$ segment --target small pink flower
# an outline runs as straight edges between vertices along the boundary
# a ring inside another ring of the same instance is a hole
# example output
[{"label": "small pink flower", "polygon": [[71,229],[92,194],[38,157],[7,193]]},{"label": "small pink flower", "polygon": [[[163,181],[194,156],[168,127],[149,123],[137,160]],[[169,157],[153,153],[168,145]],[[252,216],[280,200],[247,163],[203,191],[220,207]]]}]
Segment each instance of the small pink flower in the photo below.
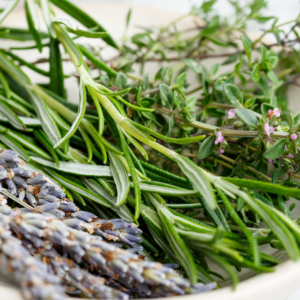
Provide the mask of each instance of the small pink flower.
[{"label": "small pink flower", "polygon": [[228,119],[233,119],[235,117],[235,113],[231,108],[228,112]]},{"label": "small pink flower", "polygon": [[285,144],[285,150],[289,151],[289,150]]},{"label": "small pink flower", "polygon": [[224,139],[223,135],[222,137],[222,132],[220,131],[217,132],[217,137],[215,141],[215,144],[222,143],[223,143]]},{"label": "small pink flower", "polygon": [[281,113],[281,109],[280,111],[277,107],[275,108],[273,109],[275,110],[268,110],[268,115],[270,120],[272,119],[273,115],[277,117],[280,117]]},{"label": "small pink flower", "polygon": [[296,135],[295,133],[291,135],[291,139],[294,140],[298,139],[297,138],[297,133]]},{"label": "small pink flower", "polygon": [[281,113],[281,109],[280,111],[277,107],[275,109],[274,107],[273,113],[276,117],[280,117]]},{"label": "small pink flower", "polygon": [[293,160],[294,156],[293,154],[289,154],[288,156],[291,160],[292,158]]},{"label": "small pink flower", "polygon": [[270,124],[266,123],[265,122],[264,127],[265,132],[270,138],[270,133],[271,135],[274,131],[274,127],[268,125]]},{"label": "small pink flower", "polygon": [[269,159],[267,160],[270,162],[275,163],[275,160]]},{"label": "small pink flower", "polygon": [[278,125],[278,122],[276,120],[275,125]]},{"label": "small pink flower", "polygon": [[224,149],[222,147],[219,151],[220,154],[223,154],[224,153]]}]

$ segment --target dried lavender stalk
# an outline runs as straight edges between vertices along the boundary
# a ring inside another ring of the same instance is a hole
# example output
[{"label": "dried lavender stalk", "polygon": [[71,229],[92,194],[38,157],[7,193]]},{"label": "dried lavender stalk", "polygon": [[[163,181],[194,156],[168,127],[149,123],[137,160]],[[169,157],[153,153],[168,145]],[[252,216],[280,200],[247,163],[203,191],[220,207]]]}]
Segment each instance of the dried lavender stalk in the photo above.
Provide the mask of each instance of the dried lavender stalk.
[{"label": "dried lavender stalk", "polygon": [[0,214],[0,253],[1,273],[5,275],[13,275],[16,282],[20,285],[22,293],[25,299],[36,300],[47,300],[45,299],[60,300],[67,299],[67,297],[64,293],[60,278],[53,273],[49,271],[47,265],[32,256],[28,250],[22,245],[21,241],[12,235],[9,224],[10,218],[1,213]]},{"label": "dried lavender stalk", "polygon": [[108,280],[102,277],[96,276],[86,271],[81,269],[80,266],[73,261],[69,259],[63,257],[54,249],[52,248],[48,250],[43,249],[39,255],[43,261],[46,261],[51,267],[55,274],[61,278],[62,278],[63,284],[67,284],[69,286],[68,291],[72,293],[76,292],[75,288],[81,291],[85,296],[89,298],[102,299],[119,299],[126,300],[130,297],[125,293],[129,290],[118,288],[117,286],[113,286],[114,288],[109,287],[108,285],[112,285]]},{"label": "dried lavender stalk", "polygon": [[25,163],[18,157],[18,153],[11,150],[1,150],[0,155],[2,166],[0,164],[0,186],[7,186],[8,191],[13,195],[18,196],[19,200],[28,202],[34,208],[33,212],[40,212],[50,214],[60,219],[64,219],[64,223],[71,227],[82,230],[87,230],[108,240],[121,241],[129,246],[133,246],[137,243],[143,242],[141,236],[142,231],[137,228],[136,224],[127,222],[121,219],[106,220],[100,219],[95,215],[86,211],[80,211],[78,207],[66,197],[66,195],[60,187],[55,184],[46,176],[41,172],[36,173],[18,166]]},{"label": "dried lavender stalk", "polygon": [[[109,276],[117,280],[127,287],[130,288],[134,287],[143,292],[148,296],[158,296],[165,297],[173,295],[181,295],[189,293],[198,293],[213,289],[215,285],[214,283],[206,285],[198,284],[191,286],[190,282],[179,275],[176,271],[169,267],[156,262],[145,261],[132,251],[126,251],[104,241],[98,236],[91,235],[85,232],[77,230],[65,225],[63,222],[51,216],[46,216],[42,214],[26,213],[20,211],[16,216],[6,205],[2,210],[6,209],[10,219],[10,227],[16,234],[23,237],[29,241],[37,248],[50,249],[52,245],[61,251],[63,255],[73,259],[76,264],[81,264],[92,271],[96,271],[100,274]],[[86,278],[87,274],[82,277]],[[81,286],[78,283],[77,287]]]}]

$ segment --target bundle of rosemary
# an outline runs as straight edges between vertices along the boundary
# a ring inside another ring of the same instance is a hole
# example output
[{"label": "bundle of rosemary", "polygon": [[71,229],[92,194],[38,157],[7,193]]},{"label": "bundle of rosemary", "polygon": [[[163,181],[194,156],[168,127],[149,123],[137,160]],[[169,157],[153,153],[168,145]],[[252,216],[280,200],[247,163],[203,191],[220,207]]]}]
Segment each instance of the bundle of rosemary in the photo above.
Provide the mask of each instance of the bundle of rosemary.
[{"label": "bundle of rosemary", "polygon": [[[0,240],[1,254],[10,230],[33,256],[38,254],[58,278],[45,278],[44,282],[63,285],[68,293],[78,290],[86,296],[107,298],[133,296],[166,296],[205,291],[213,288],[216,278],[225,279],[210,266],[212,261],[230,277],[234,288],[239,280],[235,272],[247,267],[257,272],[272,272],[278,261],[261,250],[260,245],[267,245],[285,251],[291,259],[298,260],[300,252],[300,227],[291,214],[297,203],[287,206],[290,198],[300,199],[299,179],[299,137],[300,113],[294,115],[288,111],[287,89],[291,85],[298,85],[300,62],[297,47],[300,18],[280,25],[276,17],[263,16],[261,10],[267,5],[266,1],[254,0],[246,7],[240,7],[239,1],[229,1],[236,9],[235,19],[224,20],[212,9],[217,0],[206,1],[200,6],[192,7],[190,13],[159,29],[141,28],[140,33],[124,37],[119,45],[98,22],[67,0],[25,0],[25,7],[28,29],[0,27],[0,38],[32,42],[31,46],[26,45],[0,50],[0,147],[7,150],[0,153],[0,182],[3,186],[0,209],[4,235]],[[69,102],[64,80],[69,76],[78,77],[79,105]],[[248,21],[271,24],[255,41],[250,39],[245,31]],[[49,56],[29,63],[17,55],[15,51],[42,50],[49,48]],[[177,25],[183,17],[191,17],[205,25],[179,30]],[[24,70],[22,65],[49,79],[47,84],[33,83]],[[143,69],[150,62],[162,62],[153,80]],[[119,54],[107,63],[100,54],[104,47],[112,47]],[[14,0],[0,13],[0,25],[17,4]],[[223,60],[208,70],[203,65],[203,60],[217,57]],[[90,39],[102,39],[106,44],[102,49],[88,46]],[[69,15],[70,19],[57,19],[52,8],[57,7]],[[72,62],[77,74],[65,74],[64,61]],[[265,44],[265,34],[274,34],[278,43]],[[43,297],[33,289],[24,295],[29,299]],[[188,79],[193,72],[200,84],[192,87]],[[39,63],[48,63],[49,71],[37,67]],[[40,22],[45,22],[48,32],[40,31]],[[285,33],[281,28],[289,23],[292,29]],[[171,268],[177,266],[187,281]],[[128,26],[131,14],[129,10],[124,28]],[[103,242],[100,237],[120,244]],[[38,16],[38,8],[42,11],[42,21]],[[52,286],[46,297],[53,293]]]}]

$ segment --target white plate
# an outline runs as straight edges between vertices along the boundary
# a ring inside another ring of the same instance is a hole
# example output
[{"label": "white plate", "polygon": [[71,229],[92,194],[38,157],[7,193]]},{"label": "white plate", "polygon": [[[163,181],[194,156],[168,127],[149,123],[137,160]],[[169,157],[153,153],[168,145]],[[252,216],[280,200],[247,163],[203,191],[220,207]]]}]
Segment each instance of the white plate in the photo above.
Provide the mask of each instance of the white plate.
[{"label": "white plate", "polygon": [[[278,250],[266,247],[265,251],[269,254],[273,255],[281,261],[274,273],[264,274],[253,276],[252,271],[244,270],[239,275],[242,282],[238,284],[236,291],[233,291],[231,287],[226,287],[222,289],[199,295],[192,295],[177,297],[175,299],[190,300],[194,300],[198,299],[205,300],[284,300],[299,288],[300,276],[300,262],[291,262],[284,253]],[[112,35],[116,39],[120,39],[124,32],[124,26],[127,12],[130,6],[123,2],[112,3],[90,4],[85,4],[83,9],[89,13],[103,25]],[[128,33],[131,34],[138,31],[135,27],[136,25],[151,26],[158,26],[167,24],[180,15],[177,12],[158,10],[152,8],[134,5],[133,7],[129,31]],[[9,26],[26,26],[25,14],[23,10],[19,9],[9,16],[3,25]],[[0,288],[0,300],[12,299],[17,300],[22,299],[18,290],[4,286]],[[290,107],[293,106],[293,112],[300,111],[300,102],[297,101],[300,89],[297,87],[291,86],[288,93],[290,100]],[[69,99],[75,102],[78,97],[77,89],[74,86],[76,79],[69,79],[66,81]],[[20,52],[17,52],[29,61],[34,61],[40,57],[46,56],[46,51],[41,56],[32,51]],[[151,76],[155,74],[158,69],[159,64],[150,63],[146,66]],[[180,26],[187,27],[192,27],[194,20],[191,18],[182,22]],[[219,61],[215,59],[208,59],[203,62],[205,66],[212,65]],[[36,74],[27,69],[27,71],[34,80],[42,81],[46,79],[37,77]],[[115,53],[111,48],[105,49],[105,57],[112,57]],[[10,46],[16,43],[2,40],[2,45]],[[93,45],[104,45],[99,41],[93,40]],[[65,16],[62,12],[56,11],[58,16]],[[72,69],[71,65],[67,67]]]}]

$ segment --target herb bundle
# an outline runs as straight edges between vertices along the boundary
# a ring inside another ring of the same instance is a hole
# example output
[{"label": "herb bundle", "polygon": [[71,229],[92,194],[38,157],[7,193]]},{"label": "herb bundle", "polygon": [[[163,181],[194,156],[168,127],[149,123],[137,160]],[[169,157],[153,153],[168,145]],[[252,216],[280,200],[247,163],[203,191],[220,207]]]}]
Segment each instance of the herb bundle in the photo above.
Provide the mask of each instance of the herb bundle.
[{"label": "herb bundle", "polygon": [[[271,272],[278,261],[273,257],[262,252],[259,246],[266,244],[285,251],[292,260],[299,259],[300,229],[291,212],[297,203],[287,207],[287,201],[291,198],[300,199],[299,183],[294,179],[299,177],[299,130],[300,112],[294,115],[288,111],[287,89],[291,85],[298,85],[299,69],[299,51],[294,46],[299,40],[298,32],[299,18],[283,24],[278,23],[278,18],[262,16],[261,10],[267,5],[265,1],[255,0],[246,7],[240,7],[238,1],[230,2],[236,9],[235,20],[223,20],[212,10],[216,0],[205,1],[201,6],[192,8],[189,14],[160,29],[142,28],[140,33],[122,39],[119,46],[98,22],[67,0],[26,0],[25,7],[28,29],[0,28],[0,38],[35,42],[32,46],[23,46],[0,50],[0,146],[5,150],[0,155],[1,164],[0,175],[6,188],[1,191],[4,196],[38,213],[55,216],[68,226],[132,246],[140,242],[144,249],[145,263],[153,260],[172,265],[177,264],[190,282],[175,277],[164,286],[159,280],[165,275],[144,271],[150,276],[145,287],[144,281],[133,276],[140,266],[133,266],[130,271],[118,261],[112,268],[121,278],[107,272],[106,265],[104,274],[147,295],[165,296],[208,289],[214,285],[197,286],[198,282],[209,284],[224,277],[210,267],[210,261],[215,262],[231,279],[234,287],[238,281],[235,269],[250,268],[258,272]],[[118,49],[118,55],[107,63],[101,57],[101,50],[90,46],[78,37],[102,39],[108,46]],[[68,102],[64,83],[67,76],[78,77],[79,105]],[[32,63],[17,56],[14,50],[35,49],[40,52],[49,47],[49,56]],[[249,38],[245,29],[248,21],[271,24],[270,28],[254,40]],[[33,83],[19,66],[23,65],[50,79],[48,84]],[[180,31],[177,26],[181,19],[193,16],[200,25]],[[144,72],[146,63],[162,63],[153,80]],[[207,70],[203,65],[202,60],[219,57],[224,60]],[[64,61],[71,61],[76,69],[76,74],[64,74]],[[65,12],[72,18],[60,19],[55,17],[52,4]],[[86,270],[103,269],[103,262],[96,260],[85,265]],[[16,0],[0,14],[0,24],[17,4]],[[48,32],[41,32],[37,9],[41,10]],[[278,43],[268,44],[263,41],[266,34],[274,34]],[[199,82],[199,86],[189,86],[189,73],[194,73]],[[49,72],[38,68],[38,63],[49,63]],[[222,68],[227,65],[232,67],[231,72],[221,73]],[[76,253],[65,251],[76,264]],[[284,33],[281,27],[289,24],[292,28]],[[85,283],[74,285],[84,292]],[[24,169],[19,166],[23,159],[26,163]],[[126,26],[131,22],[128,11]],[[90,255],[82,252],[81,257]],[[269,170],[274,170],[271,178]],[[148,288],[152,284],[160,286]]]}]

